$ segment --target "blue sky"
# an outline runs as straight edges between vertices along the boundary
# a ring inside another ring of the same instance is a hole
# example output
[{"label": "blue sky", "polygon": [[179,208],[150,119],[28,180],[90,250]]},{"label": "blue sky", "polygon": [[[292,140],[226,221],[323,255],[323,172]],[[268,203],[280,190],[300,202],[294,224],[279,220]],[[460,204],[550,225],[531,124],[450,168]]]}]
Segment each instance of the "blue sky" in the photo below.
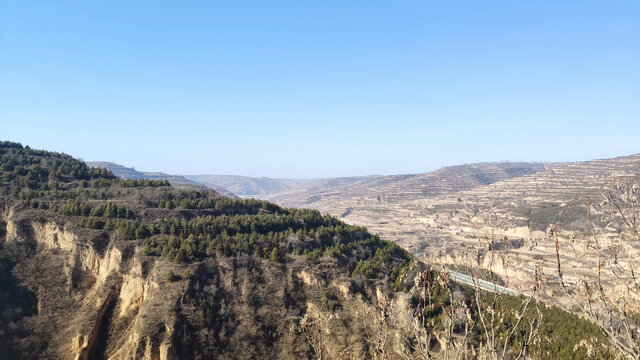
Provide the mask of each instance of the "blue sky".
[{"label": "blue sky", "polygon": [[39,148],[65,152],[84,159],[112,161],[139,169],[182,174],[231,174],[278,177],[314,177],[425,172],[442,166],[484,161],[561,161],[611,157],[640,152],[640,2],[636,1],[176,1],[0,1],[0,139],[17,141]]}]

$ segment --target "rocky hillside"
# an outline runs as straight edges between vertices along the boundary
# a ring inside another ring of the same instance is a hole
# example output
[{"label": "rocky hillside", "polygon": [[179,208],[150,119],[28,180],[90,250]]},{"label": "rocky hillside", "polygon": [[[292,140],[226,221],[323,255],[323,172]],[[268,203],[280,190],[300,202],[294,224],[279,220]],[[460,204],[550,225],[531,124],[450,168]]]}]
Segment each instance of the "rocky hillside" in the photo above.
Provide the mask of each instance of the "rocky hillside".
[{"label": "rocky hillside", "polygon": [[[363,320],[355,318],[358,311],[377,305],[378,294],[411,287],[411,259],[407,252],[359,227],[349,226],[316,211],[285,209],[267,202],[226,198],[211,191],[178,190],[161,180],[120,180],[106,169],[92,168],[65,155],[29,149],[13,143],[1,143],[0,148],[0,211],[0,263],[3,269],[0,325],[2,354],[14,358],[106,359],[157,358],[309,358],[315,352],[300,327],[301,321],[329,321],[326,326],[334,328],[327,353],[349,352],[366,354],[372,351],[362,335]],[[325,314],[335,314],[336,320],[324,319]]]},{"label": "rocky hillside", "polygon": [[[349,225],[315,210],[283,208],[267,201],[231,199],[210,190],[175,189],[166,180],[120,179],[104,168],[93,168],[64,154],[33,150],[16,143],[0,142],[0,352],[2,359],[269,359],[444,358],[453,351],[469,359],[497,354],[498,348],[480,327],[479,314],[500,314],[500,321],[492,331],[506,339],[510,355],[526,351],[541,359],[557,359],[578,354],[583,358],[612,358],[606,340],[594,325],[542,302],[527,308],[525,298],[475,293],[471,288],[453,284],[442,270],[414,261],[408,252],[359,226]],[[537,342],[526,343],[534,334]]]}]

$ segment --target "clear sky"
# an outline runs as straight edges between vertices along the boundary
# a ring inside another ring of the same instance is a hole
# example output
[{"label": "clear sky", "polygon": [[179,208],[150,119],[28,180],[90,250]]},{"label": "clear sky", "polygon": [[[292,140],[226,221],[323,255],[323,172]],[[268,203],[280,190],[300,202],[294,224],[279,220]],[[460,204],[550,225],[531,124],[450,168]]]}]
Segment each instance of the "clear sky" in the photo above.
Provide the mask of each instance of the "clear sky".
[{"label": "clear sky", "polygon": [[485,161],[561,161],[611,157],[640,152],[640,1],[630,1],[344,1],[58,1],[0,0],[0,140],[14,140],[33,147],[64,152],[86,160],[112,161],[141,170],[186,174],[231,174],[278,177],[314,177],[425,172],[446,165]]}]

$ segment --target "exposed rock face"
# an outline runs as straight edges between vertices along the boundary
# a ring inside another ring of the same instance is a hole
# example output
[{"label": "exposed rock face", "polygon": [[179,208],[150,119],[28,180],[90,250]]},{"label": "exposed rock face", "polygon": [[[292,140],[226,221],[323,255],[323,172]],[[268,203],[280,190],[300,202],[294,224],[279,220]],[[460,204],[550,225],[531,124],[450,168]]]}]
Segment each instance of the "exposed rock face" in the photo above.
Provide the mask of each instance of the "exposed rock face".
[{"label": "exposed rock face", "polygon": [[[13,287],[20,283],[25,284],[28,299],[38,305],[34,312],[13,308],[20,316],[11,320],[24,331],[16,335],[26,347],[16,346],[14,350],[27,358],[102,359],[113,351],[114,345],[134,340],[156,346],[149,347],[149,359],[155,353],[160,354],[160,346],[170,340],[163,336],[157,344],[151,343],[149,335],[140,336],[139,327],[155,326],[160,321],[173,319],[161,316],[155,321],[143,322],[140,315],[150,310],[145,299],[150,294],[158,293],[158,276],[155,264],[144,264],[152,268],[144,272],[139,249],[123,244],[104,244],[106,235],[91,231],[75,234],[67,230],[64,225],[32,218],[35,213],[17,217],[5,211],[2,221],[8,229],[2,239],[2,260],[9,264]],[[132,358],[130,351],[114,358]]]},{"label": "exposed rock face", "polygon": [[[314,265],[301,259],[285,265],[250,256],[208,258],[199,263],[180,265],[161,257],[145,257],[136,243],[117,240],[102,231],[82,229],[49,219],[41,219],[39,211],[31,210],[16,214],[8,207],[0,215],[0,263],[5,271],[0,279],[6,292],[0,298],[3,309],[0,346],[13,358],[91,359],[181,359],[228,358],[232,359],[269,358],[297,359],[314,357],[312,343],[305,336],[301,324],[307,324],[305,330],[312,340],[320,335],[314,332],[320,328],[325,355],[334,358],[341,356],[369,356],[373,350],[364,338],[365,327],[373,318],[362,314],[374,314],[385,299],[380,289],[367,282],[357,284],[335,261],[325,259]],[[168,270],[184,275],[184,279],[169,282],[166,278]],[[409,294],[397,294],[396,302],[407,303]],[[402,337],[397,337],[396,351],[404,351]]]}]

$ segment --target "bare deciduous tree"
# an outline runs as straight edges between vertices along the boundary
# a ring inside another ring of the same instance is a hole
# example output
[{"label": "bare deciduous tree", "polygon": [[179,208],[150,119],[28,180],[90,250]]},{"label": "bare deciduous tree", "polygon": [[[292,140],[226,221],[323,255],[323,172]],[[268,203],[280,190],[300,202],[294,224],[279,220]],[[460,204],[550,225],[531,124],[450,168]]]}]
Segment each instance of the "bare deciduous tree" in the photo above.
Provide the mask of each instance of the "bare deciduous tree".
[{"label": "bare deciduous tree", "polygon": [[560,251],[565,245],[558,238],[558,225],[552,224],[548,231],[548,236],[556,245],[557,272],[564,293],[570,296],[581,309],[584,315],[596,323],[622,357],[633,359],[640,359],[640,281],[637,272],[639,264],[638,254],[640,247],[640,235],[637,224],[640,219],[638,185],[628,180],[617,180],[599,203],[590,197],[585,197],[585,207],[589,230],[585,237],[586,243],[584,257],[594,259],[593,276],[583,276],[577,289],[567,285],[564,275]]},{"label": "bare deciduous tree", "polygon": [[[500,261],[507,275],[510,265],[508,260],[509,254],[509,241],[505,236],[501,240],[504,244],[504,250],[498,253],[494,233],[487,239],[488,255],[489,260],[487,268],[489,283],[481,278],[477,272],[471,272],[475,290],[474,295],[476,315],[481,326],[485,339],[480,348],[484,355],[494,360],[510,358],[515,359],[524,359],[529,357],[528,350],[539,338],[539,332],[543,317],[539,302],[538,296],[540,277],[536,271],[533,283],[533,287],[530,293],[518,295],[521,301],[521,309],[517,308],[504,309],[498,306],[499,302],[507,295],[507,289],[498,284],[493,268],[496,261]],[[517,334],[523,335],[519,348],[511,345]],[[488,287],[491,292],[490,296],[482,290]],[[511,317],[513,321],[506,322],[505,317]]]}]

